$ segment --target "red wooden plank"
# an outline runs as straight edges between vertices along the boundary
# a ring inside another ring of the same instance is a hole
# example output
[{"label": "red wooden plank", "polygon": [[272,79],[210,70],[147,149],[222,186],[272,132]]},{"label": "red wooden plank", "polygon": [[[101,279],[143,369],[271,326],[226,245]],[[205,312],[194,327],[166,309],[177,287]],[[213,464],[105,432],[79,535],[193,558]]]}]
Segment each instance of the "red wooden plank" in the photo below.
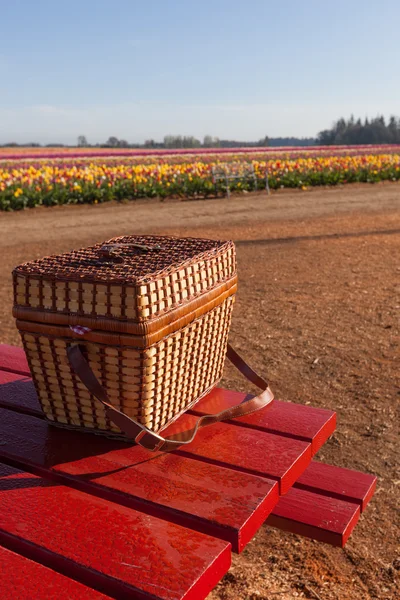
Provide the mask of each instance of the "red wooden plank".
[{"label": "red wooden plank", "polygon": [[314,492],[347,501],[357,503],[360,507],[362,513],[375,492],[377,478],[372,475],[317,462],[312,462],[303,474],[297,481],[295,485],[297,488]]},{"label": "red wooden plank", "polygon": [[[233,424],[290,437],[311,443],[312,456],[319,450],[336,428],[336,413],[329,410],[280,401],[276,400],[264,410],[228,422]],[[215,413],[240,403],[246,397],[243,393],[216,388],[198,403],[190,413],[198,415]],[[23,362],[25,356],[22,349],[9,346],[0,346],[0,350],[6,348],[12,350],[12,358]],[[31,398],[30,408],[40,411],[39,403]],[[0,352],[0,369],[3,356]],[[28,405],[26,400],[24,406]]]},{"label": "red wooden plank", "polygon": [[[189,457],[259,476],[279,481],[281,495],[287,492],[311,461],[311,443],[284,436],[272,434],[255,429],[222,423],[199,431],[195,441],[184,450],[177,451],[180,455]],[[186,414],[162,433],[168,435],[192,427],[198,417]],[[37,404],[34,399],[33,383],[30,393],[27,393],[29,384],[27,381],[24,385],[24,403],[34,408]],[[9,409],[8,390],[7,386],[3,386],[2,405]]]},{"label": "red wooden plank", "polygon": [[360,508],[357,504],[321,495],[308,491],[296,488],[292,488],[286,495],[280,499],[272,514],[267,518],[267,524],[274,527],[333,545],[343,547],[359,519]]},{"label": "red wooden plank", "polygon": [[[336,413],[329,410],[275,400],[272,404],[264,409],[251,414],[228,422],[234,423],[243,426],[281,435],[287,435],[311,443],[313,456],[319,450],[336,428]],[[220,412],[242,402],[247,396],[243,393],[216,388],[196,404],[191,413],[200,415]]]},{"label": "red wooden plank", "polygon": [[[202,460],[241,471],[277,480],[280,487],[280,494],[285,494],[302,473],[311,461],[311,444],[300,440],[224,423],[218,423],[199,431],[194,441],[184,450],[179,450],[177,454]],[[161,433],[170,435],[192,427],[198,418],[189,414],[185,414]]]},{"label": "red wooden plank", "polygon": [[0,370],[10,371],[24,375],[30,376],[30,370],[27,361],[25,353],[23,349],[18,347],[6,345],[0,345]]},{"label": "red wooden plank", "polygon": [[54,428],[42,420],[2,409],[0,413],[0,456],[18,465],[25,466],[47,477],[62,476],[62,482],[93,494],[231,542],[235,551],[240,552],[250,540],[276,504],[279,498],[277,482],[171,454],[153,455],[139,447],[91,435]]},{"label": "red wooden plank", "polygon": [[125,598],[176,600],[198,600],[204,598],[227,571],[230,565],[230,544],[201,534],[64,486],[58,485],[34,475],[0,464],[0,541],[9,548],[59,571],[63,574],[114,597]]},{"label": "red wooden plank", "polygon": [[25,375],[3,371],[0,370],[0,407],[7,408],[20,412],[44,418],[44,416],[34,387],[31,379]]},{"label": "red wooden plank", "polygon": [[0,370],[0,388],[1,390],[1,385],[6,384],[8,384],[17,381],[31,381],[31,378],[25,375],[23,375],[8,371],[4,371]]},{"label": "red wooden plank", "polygon": [[[190,456],[201,461],[201,469],[208,468],[216,468],[216,466],[202,461],[208,461],[212,463],[221,464],[221,456],[226,460],[219,452],[215,459],[215,453],[205,452],[201,449],[195,455],[191,456],[192,445],[184,452],[180,452],[181,456],[164,456],[161,461],[159,455],[156,462],[151,460],[151,467],[156,469],[152,473],[147,469],[150,463],[148,454],[139,448],[129,448],[128,455],[126,452],[127,448],[125,444],[121,451],[110,450],[107,445],[108,456],[102,456],[100,461],[98,457],[86,457],[82,460],[73,462],[67,465],[56,466],[54,470],[66,476],[72,475],[79,480],[83,476],[87,476],[95,472],[101,477],[96,479],[96,483],[90,482],[89,486],[95,485],[97,489],[90,489],[91,493],[99,493],[99,488],[104,488],[110,493],[116,492],[131,497],[133,488],[136,492],[138,488],[137,481],[133,482],[131,472],[126,470],[116,474],[112,473],[111,466],[115,469],[134,466],[137,472],[140,462],[146,463],[145,472],[155,483],[155,488],[148,491],[148,495],[143,494],[139,484],[139,497],[150,502],[154,496],[154,489],[167,491],[167,497],[162,496],[164,502],[167,498],[170,503],[170,491],[171,483],[160,482],[159,473],[165,471],[173,474],[174,485],[181,483],[183,469],[180,463],[175,464],[171,471],[170,463],[166,464],[162,461],[179,460],[185,460],[182,456]],[[269,427],[273,431],[280,431],[282,436],[288,435],[311,442],[314,446],[314,450],[319,447],[333,430],[335,425],[335,414],[329,411],[274,401],[273,405],[267,410],[251,415],[248,419],[263,416],[263,421],[242,424],[243,427],[253,428],[260,431],[267,431]],[[360,474],[364,477],[362,487],[358,482],[358,488],[351,487],[349,481],[346,482],[348,494],[353,493],[353,497],[343,496],[344,488],[340,493],[334,488],[335,474],[331,470],[329,479],[325,466],[319,468],[317,464],[318,473],[313,466],[308,467],[305,475],[300,480],[299,488],[307,489],[325,495],[329,495],[342,500],[360,500],[360,505],[363,507],[372,495],[375,484],[371,477]],[[227,535],[223,538],[233,542],[236,550],[241,550],[254,533],[270,510],[276,499],[272,500],[275,496],[271,493],[269,499],[269,503],[263,502],[264,514],[262,510],[254,511],[258,519],[250,518],[248,523],[253,520],[253,532],[248,528],[246,532],[237,530],[237,537],[230,537],[229,524],[225,523]],[[244,394],[222,390],[216,390],[201,402],[212,402],[205,407],[204,412],[217,412],[244,399]],[[287,513],[285,517],[275,514],[270,518],[275,520],[275,525],[279,521],[281,528],[292,530],[295,525],[298,531],[300,526],[307,529],[310,536],[313,525],[307,522],[307,517],[304,512],[303,520],[300,524]],[[176,430],[184,429],[192,425],[192,417],[184,416],[179,422],[169,429],[166,433],[172,433]],[[23,402],[30,408],[37,402],[32,386],[29,400]],[[198,473],[198,468],[194,467],[195,463],[191,461],[191,469],[184,471],[192,482],[193,472]],[[232,459],[227,463],[230,468],[244,470],[235,457],[232,464]],[[179,513],[182,509],[182,494],[180,489],[180,505],[174,504],[171,508]],[[7,394],[2,395],[0,385],[0,404],[7,404]],[[194,508],[193,497],[189,495],[190,508]],[[15,394],[14,406],[19,406],[18,395]],[[222,432],[223,443],[226,443],[226,432]],[[221,398],[227,400],[229,404],[221,405]],[[269,421],[264,415],[272,410]],[[212,482],[221,478],[209,476]],[[207,498],[206,503],[213,505],[212,499]],[[72,445],[82,447],[82,442],[78,442]],[[206,526],[204,530],[215,535],[215,531],[209,531]],[[200,513],[195,510],[195,517],[199,518]],[[85,436],[78,435],[78,439],[89,438]],[[168,506],[167,502],[162,510],[166,510]],[[186,501],[187,489],[183,495]],[[120,496],[117,501],[124,503]],[[173,521],[172,515],[168,517],[163,516]],[[219,441],[221,441],[221,431],[219,431]],[[27,454],[32,456],[32,448]],[[321,468],[325,471],[321,478]],[[311,419],[306,419],[308,413]],[[198,528],[198,522],[193,526]],[[91,435],[90,440],[96,439]],[[268,512],[265,511],[268,503]],[[220,531],[218,536],[223,537]],[[36,467],[39,465],[40,461],[36,463]],[[327,469],[335,469],[333,466]],[[332,531],[328,535],[333,536]],[[24,445],[19,443],[20,448]],[[103,462],[105,457],[107,463]],[[349,471],[348,476],[353,472]],[[25,394],[25,390],[20,391]],[[19,383],[22,387],[23,382]],[[107,440],[107,444],[111,443]]]},{"label": "red wooden plank", "polygon": [[2,576],[0,580],[0,597],[4,600],[47,600],[51,598],[59,600],[80,600],[84,598],[88,600],[105,600],[110,597],[87,587],[44,566],[0,546],[0,559]]}]

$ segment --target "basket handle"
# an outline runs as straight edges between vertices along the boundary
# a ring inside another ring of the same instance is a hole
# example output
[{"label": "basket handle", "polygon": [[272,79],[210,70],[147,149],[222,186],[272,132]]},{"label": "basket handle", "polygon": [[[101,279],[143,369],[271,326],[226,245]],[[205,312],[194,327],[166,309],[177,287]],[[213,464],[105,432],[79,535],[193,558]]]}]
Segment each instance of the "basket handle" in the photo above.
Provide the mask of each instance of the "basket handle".
[{"label": "basket handle", "polygon": [[126,248],[133,247],[138,249],[146,253],[150,251],[158,251],[162,250],[162,246],[154,244],[155,245],[151,245],[136,243],[104,243],[99,249],[99,253],[101,258],[112,258],[119,257],[117,251]]},{"label": "basket handle", "polygon": [[68,348],[67,353],[71,368],[92,395],[96,397],[105,407],[108,418],[139,445],[151,451],[170,451],[192,442],[198,431],[202,427],[228,419],[232,419],[252,413],[270,404],[273,400],[274,396],[267,382],[253,371],[228,343],[227,357],[238,370],[251,382],[263,390],[261,394],[244,401],[238,405],[215,414],[201,416],[192,429],[164,438],[148,429],[112,406],[105,390],[96,377],[84,356],[80,344],[73,344]]}]

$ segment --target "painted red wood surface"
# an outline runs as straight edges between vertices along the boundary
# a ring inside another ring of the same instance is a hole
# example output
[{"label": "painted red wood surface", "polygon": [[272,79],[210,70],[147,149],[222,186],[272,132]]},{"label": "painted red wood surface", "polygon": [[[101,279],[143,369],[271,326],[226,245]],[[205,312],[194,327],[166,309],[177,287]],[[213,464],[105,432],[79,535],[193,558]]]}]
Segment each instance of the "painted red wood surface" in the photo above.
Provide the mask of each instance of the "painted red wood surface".
[{"label": "painted red wood surface", "polygon": [[31,379],[25,375],[0,370],[0,407],[9,408],[16,411],[44,418],[44,416]]},{"label": "painted red wood surface", "polygon": [[[354,513],[354,502],[363,509],[373,493],[376,484],[375,477],[318,463],[307,466],[313,453],[324,443],[335,428],[335,412],[276,401],[265,410],[227,424],[220,424],[200,432],[199,438],[186,449],[172,455],[150,455],[140,448],[94,436],[57,430],[36,419],[3,411],[2,423],[6,430],[0,452],[3,456],[88,492],[212,535],[231,541],[236,551],[240,551],[251,538],[277,502],[279,492],[273,482],[254,475],[277,479],[281,493],[286,493],[297,479],[288,499],[281,499],[270,516],[269,523],[281,528],[338,545],[344,544],[358,518]],[[43,417],[32,383],[27,377],[0,370],[0,405],[24,413]],[[197,405],[194,413],[218,412],[243,400],[244,394],[217,389]],[[193,414],[184,416],[163,433],[169,434],[191,427],[197,418]],[[12,357],[20,361],[13,370],[22,372],[24,367],[20,352]],[[301,509],[309,502],[319,507],[316,513]],[[79,454],[71,456],[71,446]]]},{"label": "painted red wood surface", "polygon": [[[280,494],[285,494],[304,471],[311,460],[311,444],[299,440],[226,423],[217,423],[207,428],[201,429],[194,440],[185,450],[181,449],[177,453],[181,455],[257,475],[277,480],[280,487]],[[163,431],[163,435],[170,435],[192,427],[199,418],[189,414],[184,414],[180,419]]]},{"label": "painted red wood surface", "polygon": [[[334,431],[336,427],[336,413],[329,410],[275,400],[271,405],[250,415],[239,418],[228,422],[239,424],[244,427],[250,427],[258,430],[287,436],[308,442],[312,444],[312,455],[316,453]],[[191,413],[201,415],[220,412],[242,402],[247,395],[237,392],[220,388],[216,388],[196,404]]]},{"label": "painted red wood surface", "polygon": [[360,509],[358,504],[322,495],[293,487],[286,496],[282,497],[267,521],[268,525],[333,545],[343,547],[359,519]]},{"label": "painted red wood surface", "polygon": [[376,488],[377,477],[357,471],[342,468],[317,462],[312,462],[295,484],[296,488],[315,492],[350,502],[358,504],[362,513],[373,495]]},{"label": "painted red wood surface", "polygon": [[[44,421],[0,409],[2,440],[0,456],[26,466],[49,478],[101,497],[232,542],[234,549],[240,552],[272,511],[269,523],[282,529],[338,545],[344,544],[344,532],[352,533],[346,526],[353,523],[353,508],[344,511],[342,502],[328,504],[320,498],[321,490],[315,486],[306,499],[313,506],[319,506],[320,524],[316,527],[313,520],[313,512],[299,511],[298,506],[303,494],[291,494],[289,503],[279,498],[276,482],[268,482],[260,478],[170,454],[149,455],[145,450],[98,437],[62,430],[56,430]],[[305,479],[310,482],[313,466],[317,464],[321,481],[326,480],[323,467],[333,475],[331,465],[312,463],[305,472]],[[332,519],[335,524],[335,509],[339,511],[338,530],[332,530]],[[340,498],[339,493],[332,497],[348,502],[348,498]],[[328,512],[323,520],[322,512],[325,507]]]},{"label": "painted red wood surface", "polygon": [[[236,424],[240,423],[243,426],[251,427],[272,433],[288,436],[312,443],[312,453],[315,454],[333,432],[336,426],[336,413],[333,411],[276,400],[273,404],[266,409],[232,421]],[[220,388],[216,388],[198,403],[191,412],[199,415],[217,412],[233,406],[243,401],[245,394]],[[12,371],[19,373],[30,375],[29,369],[23,349],[10,346],[0,345],[0,369]]]},{"label": "painted red wood surface", "polygon": [[279,501],[268,520],[268,524],[293,533],[297,533],[338,546],[344,546],[349,536],[357,523],[359,515],[365,508],[372,497],[376,487],[376,477],[371,475],[316,462],[312,462],[287,495]]},{"label": "painted red wood surface", "polygon": [[[310,443],[312,455],[316,453],[334,431],[336,426],[336,414],[332,411],[280,401],[274,401],[272,405],[261,411],[228,422],[237,425],[289,437]],[[243,393],[216,388],[206,397],[199,402],[190,413],[197,415],[215,413],[240,403],[245,397]],[[33,388],[21,386],[24,390],[19,399],[17,391],[13,397],[9,394],[7,400],[0,395],[0,406],[6,406],[12,405],[17,406],[21,404],[29,410],[30,414],[42,414],[40,406]],[[19,354],[15,358],[21,359],[20,354],[23,354],[23,350],[19,348]],[[0,385],[3,381],[2,378],[3,374],[0,370]],[[23,368],[19,362],[16,367]],[[0,369],[2,357],[0,353]],[[15,386],[16,391],[19,386]]]},{"label": "painted red wood surface", "polygon": [[24,375],[30,376],[30,372],[26,357],[24,352],[22,348],[14,346],[0,344],[0,369],[4,370],[18,373]]},{"label": "painted red wood surface", "polygon": [[0,408],[1,438],[0,457],[49,478],[61,475],[63,483],[115,502],[222,539],[231,542],[235,551],[240,552],[264,522],[279,499],[277,482],[172,454],[162,454],[154,455],[139,447],[97,436],[53,428],[46,421]]},{"label": "painted red wood surface", "polygon": [[110,600],[110,597],[88,587],[20,555],[0,546],[0,561],[1,567],[0,590],[0,599],[5,600],[83,600]]},{"label": "painted red wood surface", "polygon": [[[274,479],[279,482],[281,495],[286,493],[308,465],[315,450],[329,437],[335,426],[335,412],[279,402],[274,402],[271,407],[243,419],[250,419],[258,414],[262,420],[270,419],[273,429],[278,435],[249,427],[237,427],[236,420],[231,424],[222,423],[201,431],[194,442],[186,449],[179,452],[183,455],[260,476]],[[244,398],[244,394],[232,393],[221,390],[215,390],[210,394],[212,407],[206,404],[207,410],[220,410],[228,405],[215,407],[214,402],[224,402],[230,405],[235,404]],[[28,384],[24,382],[14,385],[14,389],[23,387],[25,391],[21,395],[25,407],[33,414],[39,406],[33,388],[28,389]],[[186,414],[164,432],[166,434],[191,427],[196,420],[194,416]],[[11,388],[0,393],[0,405],[7,407],[18,404],[19,390],[13,393]],[[18,353],[13,352],[12,357],[17,363],[15,370],[23,369],[24,352],[20,348]],[[232,452],[232,448],[239,448],[240,451]],[[7,364],[13,366],[9,359]],[[305,418],[309,412],[309,419]]]},{"label": "painted red wood surface", "polygon": [[222,541],[81,492],[4,465],[0,465],[0,542],[12,550],[26,556],[113,597],[131,599],[198,600],[204,598],[230,567],[230,545]]},{"label": "painted red wood surface", "polygon": [[[186,457],[278,481],[281,495],[285,493],[302,473],[311,461],[311,444],[307,442],[285,436],[277,435],[245,427],[239,427],[234,424],[220,423],[199,431],[195,441],[184,450],[180,450],[176,453]],[[30,414],[36,414],[38,403],[32,382],[18,380],[10,384],[0,385],[0,405],[9,408],[21,406]],[[192,415],[185,414],[175,423],[162,433],[167,434],[192,427],[198,418]],[[94,436],[90,436],[91,442]]]}]

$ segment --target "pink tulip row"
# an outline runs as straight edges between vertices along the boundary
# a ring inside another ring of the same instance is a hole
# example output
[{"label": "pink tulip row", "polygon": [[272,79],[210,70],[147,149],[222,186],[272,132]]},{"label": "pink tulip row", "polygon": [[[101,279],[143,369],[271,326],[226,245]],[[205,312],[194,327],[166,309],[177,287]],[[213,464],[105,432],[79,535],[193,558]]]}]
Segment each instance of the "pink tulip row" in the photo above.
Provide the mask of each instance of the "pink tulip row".
[{"label": "pink tulip row", "polygon": [[106,148],[100,149],[93,149],[75,150],[67,148],[63,150],[57,149],[53,151],[43,150],[34,151],[25,149],[11,152],[6,148],[0,149],[0,160],[4,161],[42,159],[66,159],[120,157],[136,157],[190,155],[202,155],[247,154],[276,154],[287,153],[316,154],[328,152],[332,154],[346,154],[347,152],[364,153],[380,152],[391,153],[400,151],[400,145],[379,145],[320,146],[295,146],[273,147],[201,148],[177,149],[125,149],[127,150]]}]

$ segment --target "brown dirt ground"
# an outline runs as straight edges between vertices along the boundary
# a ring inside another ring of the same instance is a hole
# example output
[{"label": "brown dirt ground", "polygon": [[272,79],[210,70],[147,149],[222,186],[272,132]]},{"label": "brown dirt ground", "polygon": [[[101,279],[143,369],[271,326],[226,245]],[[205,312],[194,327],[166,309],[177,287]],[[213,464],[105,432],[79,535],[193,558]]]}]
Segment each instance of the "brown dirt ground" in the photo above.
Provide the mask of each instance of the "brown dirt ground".
[{"label": "brown dirt ground", "polygon": [[[241,556],[234,556],[231,570],[210,596],[210,600],[236,600],[312,598],[324,600],[398,599],[400,559],[398,553],[399,527],[398,499],[400,488],[398,437],[400,378],[399,325],[400,302],[400,184],[390,184],[271,194],[253,194],[221,200],[161,203],[147,202],[118,205],[63,207],[0,215],[0,343],[20,344],[11,315],[12,294],[10,276],[13,266],[21,262],[127,233],[152,232],[227,238],[238,240],[239,290],[230,339],[269,380],[279,398],[337,410],[338,430],[318,454],[318,458],[336,465],[372,472],[379,477],[376,495],[343,550],[263,527]],[[243,381],[227,368],[224,385],[246,390]]]}]

